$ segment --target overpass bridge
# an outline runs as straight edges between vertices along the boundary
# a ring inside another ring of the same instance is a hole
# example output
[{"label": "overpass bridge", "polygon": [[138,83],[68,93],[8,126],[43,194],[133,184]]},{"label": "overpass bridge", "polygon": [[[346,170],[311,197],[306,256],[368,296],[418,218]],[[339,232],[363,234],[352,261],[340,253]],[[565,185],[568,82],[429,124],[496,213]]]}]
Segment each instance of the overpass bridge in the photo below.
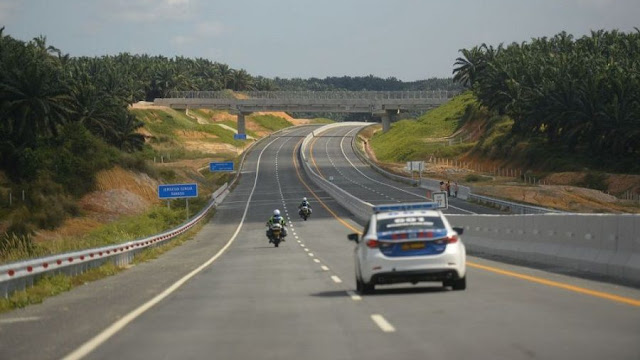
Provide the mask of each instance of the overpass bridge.
[{"label": "overpass bridge", "polygon": [[283,111],[288,112],[327,112],[350,113],[370,113],[380,118],[383,125],[383,131],[388,131],[391,123],[400,112],[427,110],[442,105],[460,92],[454,91],[434,90],[436,91],[264,91],[238,92],[232,93],[228,91],[178,91],[170,93],[170,98],[155,98],[154,105],[166,106],[176,109],[186,109],[207,108],[219,110],[225,110],[237,115],[238,119],[238,133],[245,134],[245,116],[255,112]]}]

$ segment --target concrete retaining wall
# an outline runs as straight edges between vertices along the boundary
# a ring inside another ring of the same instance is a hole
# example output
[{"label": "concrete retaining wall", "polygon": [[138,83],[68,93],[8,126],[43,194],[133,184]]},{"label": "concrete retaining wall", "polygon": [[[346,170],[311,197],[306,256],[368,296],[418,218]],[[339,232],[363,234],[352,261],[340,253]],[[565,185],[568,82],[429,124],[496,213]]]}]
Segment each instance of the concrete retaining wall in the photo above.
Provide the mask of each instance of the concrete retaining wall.
[{"label": "concrete retaining wall", "polygon": [[625,214],[621,215],[597,214],[536,214],[532,215],[447,215],[452,225],[465,227],[463,240],[470,251],[494,255],[583,272],[601,275],[640,285],[640,215]]}]

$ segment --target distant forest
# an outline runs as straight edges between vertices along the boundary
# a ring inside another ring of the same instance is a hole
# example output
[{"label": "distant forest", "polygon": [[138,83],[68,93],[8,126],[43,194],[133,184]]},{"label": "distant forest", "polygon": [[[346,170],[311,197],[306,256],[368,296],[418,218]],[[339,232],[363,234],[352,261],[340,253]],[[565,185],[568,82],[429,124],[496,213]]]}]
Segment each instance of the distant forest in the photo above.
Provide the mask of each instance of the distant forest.
[{"label": "distant forest", "polygon": [[[111,56],[91,57],[73,57],[48,44],[43,36],[24,42],[3,34],[5,28],[0,28],[0,166],[12,179],[34,178],[37,172],[47,168],[43,154],[30,152],[46,143],[51,144],[60,141],[59,134],[85,130],[103,142],[124,151],[134,152],[143,148],[144,140],[135,130],[144,125],[127,111],[127,106],[134,102],[168,96],[173,90],[232,90],[237,91],[260,90],[420,90],[462,88],[451,79],[433,79],[411,82],[403,82],[394,78],[384,79],[372,76],[360,77],[331,77],[323,79],[271,79],[251,75],[245,70],[232,68],[228,65],[200,58],[152,56],[123,53]],[[58,168],[59,164],[47,164]]]}]

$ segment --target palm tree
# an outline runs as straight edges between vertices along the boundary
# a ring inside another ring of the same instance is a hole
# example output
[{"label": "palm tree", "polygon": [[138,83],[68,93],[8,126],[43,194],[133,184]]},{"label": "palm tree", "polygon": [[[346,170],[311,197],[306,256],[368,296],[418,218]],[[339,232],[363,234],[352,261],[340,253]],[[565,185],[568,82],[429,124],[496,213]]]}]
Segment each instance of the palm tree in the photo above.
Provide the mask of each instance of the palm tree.
[{"label": "palm tree", "polygon": [[219,77],[222,84],[223,89],[228,89],[229,85],[232,81],[233,80],[234,72],[228,65],[219,63],[215,63],[216,70],[218,77]]},{"label": "palm tree", "polygon": [[55,136],[58,132],[58,126],[66,121],[70,111],[70,99],[67,86],[59,69],[54,67],[49,63],[42,61],[42,57],[35,54],[32,47],[26,47],[18,56],[22,64],[21,68],[5,74],[3,81],[0,85],[0,98],[2,98],[1,116],[16,143],[34,145],[38,136]]},{"label": "palm tree", "polygon": [[477,75],[483,68],[485,61],[485,57],[481,47],[475,46],[471,50],[463,49],[459,50],[463,56],[457,58],[454,64],[455,67],[453,71],[454,76],[453,80],[460,83],[466,87],[472,87],[476,80]]},{"label": "palm tree", "polygon": [[243,69],[235,71],[232,78],[233,90],[237,91],[250,90],[254,90],[254,82],[253,78],[249,75],[247,71]]}]

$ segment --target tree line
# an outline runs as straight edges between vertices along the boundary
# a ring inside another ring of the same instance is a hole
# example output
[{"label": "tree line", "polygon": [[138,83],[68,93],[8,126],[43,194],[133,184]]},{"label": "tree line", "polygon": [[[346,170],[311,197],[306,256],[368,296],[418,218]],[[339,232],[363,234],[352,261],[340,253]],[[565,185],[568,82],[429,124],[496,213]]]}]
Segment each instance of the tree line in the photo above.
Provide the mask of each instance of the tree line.
[{"label": "tree line", "polygon": [[597,157],[640,159],[640,31],[636,27],[635,32],[627,33],[616,31],[592,31],[589,35],[576,39],[564,31],[550,38],[544,37],[525,42],[495,47],[484,44],[468,49],[460,49],[461,55],[454,64],[454,80],[471,89],[477,97],[481,104],[501,115],[507,115],[515,121],[511,131],[514,136],[543,139],[548,145],[560,145],[567,151],[581,151]]}]

